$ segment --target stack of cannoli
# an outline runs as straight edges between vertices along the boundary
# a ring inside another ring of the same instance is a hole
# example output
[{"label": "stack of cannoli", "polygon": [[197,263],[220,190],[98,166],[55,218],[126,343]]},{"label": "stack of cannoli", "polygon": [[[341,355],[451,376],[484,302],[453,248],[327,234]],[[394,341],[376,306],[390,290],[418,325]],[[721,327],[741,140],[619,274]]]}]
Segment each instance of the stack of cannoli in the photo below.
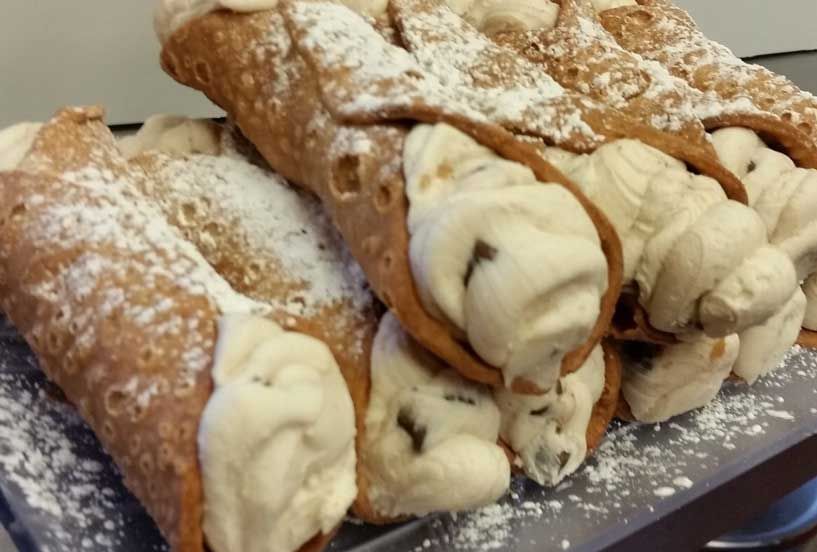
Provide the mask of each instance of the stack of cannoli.
[{"label": "stack of cannoli", "polygon": [[[303,550],[323,547],[348,509],[368,523],[387,523],[432,512],[466,510],[497,501],[509,488],[511,465],[500,435],[502,399],[487,385],[469,380],[421,347],[373,297],[360,270],[317,199],[293,188],[271,171],[235,128],[175,117],[154,117],[135,135],[117,143],[103,123],[99,108],[65,109],[45,125],[14,126],[0,134],[7,171],[0,173],[8,232],[2,238],[3,308],[32,346],[43,367],[91,425],[175,550]],[[557,378],[533,419],[553,427],[534,451],[550,453],[547,477],[564,477],[599,443],[616,409],[620,367],[615,352],[597,345],[574,373]],[[529,424],[530,442],[546,433]],[[587,215],[584,228],[594,228]]]},{"label": "stack of cannoli", "polygon": [[[817,254],[817,171],[817,144],[809,134],[813,106],[786,84],[772,94],[785,113],[761,97],[737,98],[716,81],[721,69],[682,70],[647,43],[648,33],[669,32],[658,16],[669,13],[700,51],[704,40],[690,22],[665,3],[621,0],[502,1],[386,0],[233,0],[225,2],[161,0],[155,16],[163,67],[173,78],[206,94],[229,114],[225,124],[168,116],[153,117],[134,135],[117,141],[104,124],[102,108],[66,108],[45,124],[19,124],[0,133],[0,306],[34,350],[42,367],[89,423],[175,551],[317,551],[327,544],[348,510],[367,523],[386,524],[434,512],[468,510],[493,503],[508,491],[512,471],[551,487],[572,474],[600,443],[614,415],[646,422],[661,421],[709,403],[730,375],[750,383],[777,366],[804,326],[817,328]],[[683,66],[712,60],[696,53]]]},{"label": "stack of cannoli", "polygon": [[[648,174],[644,174],[645,185],[637,186],[635,176],[651,164],[639,152],[643,145],[606,144],[596,152],[578,158],[566,152],[563,144],[545,155],[574,180],[607,214],[624,241],[625,289],[634,266],[627,261],[641,257],[635,273],[638,301],[628,298],[622,311],[632,310],[637,321],[645,307],[649,325],[673,334],[684,346],[661,347],[662,354],[650,366],[659,366],[669,358],[681,358],[689,367],[686,381],[697,389],[685,389],[670,380],[658,386],[660,370],[652,370],[650,379],[635,370],[625,369],[624,396],[626,402],[652,400],[633,409],[638,420],[655,421],[707,403],[730,372],[750,383],[777,366],[797,335],[806,307],[803,293],[793,285],[791,270],[780,258],[783,253],[793,261],[797,282],[813,274],[817,241],[816,226],[807,213],[817,191],[811,184],[816,149],[798,128],[743,102],[725,102],[693,88],[656,63],[624,50],[602,26],[596,10],[606,13],[610,6],[588,0],[540,3],[479,1],[450,3],[400,0],[391,3],[391,12],[405,42],[431,70],[452,73],[467,66],[484,68],[503,55],[483,42],[486,38],[517,53],[517,60],[502,59],[503,76],[519,86],[526,81],[508,75],[532,76],[543,87],[553,87],[551,76],[575,93],[582,93],[641,122],[652,129],[684,138],[692,151],[733,172],[728,178],[715,174],[729,197],[740,199],[740,194],[728,194],[738,176],[747,190],[746,200],[760,217],[753,216],[744,208],[744,230],[710,227],[715,233],[750,232],[770,245],[752,262],[742,255],[744,266],[717,285],[722,289],[707,297],[705,288],[688,290],[702,318],[697,324],[673,324],[661,311],[663,297],[679,298],[650,282],[656,269],[671,287],[694,280],[688,276],[678,277],[653,264],[680,254],[692,228],[684,218],[694,217],[698,226],[729,218],[701,196],[703,179],[693,188],[684,189],[665,181],[650,185]],[[736,293],[755,279],[753,295],[766,295],[768,309],[739,321],[736,297],[726,298],[723,293]],[[459,58],[449,67],[444,67],[452,57],[443,53],[454,41],[471,42],[469,62]],[[764,157],[761,169],[751,177],[736,168],[735,156]],[[618,338],[672,345],[657,332],[617,332]],[[719,370],[700,372],[694,351],[708,350],[718,359]],[[636,124],[628,125],[631,135],[650,145]],[[729,323],[707,321],[715,311],[724,316],[727,309]],[[647,414],[652,403],[666,405],[663,415]],[[766,148],[759,136],[785,150],[788,156]],[[656,166],[670,167],[673,160],[653,158]],[[651,226],[659,231],[651,236],[637,235]],[[683,161],[683,156],[665,147],[663,151]],[[636,215],[651,218],[646,229]],[[737,242],[721,244],[734,253]],[[604,178],[618,182],[612,190]],[[673,241],[677,251],[664,251]],[[715,355],[718,350],[728,351],[725,356]],[[743,337],[740,348],[734,339]]]},{"label": "stack of cannoli", "polygon": [[[775,202],[780,207],[768,207],[771,234],[791,243],[790,249],[803,249],[805,244],[795,244],[795,233],[805,225],[812,236],[815,231],[813,189],[817,180],[813,172],[802,170],[817,168],[817,157],[802,152],[817,145],[817,97],[800,89],[791,81],[760,66],[744,62],[738,58],[726,47],[707,38],[685,11],[664,0],[625,1],[600,12],[600,20],[623,48],[659,63],[675,76],[701,92],[715,98],[715,105],[747,105],[775,116],[775,128],[794,128],[800,133],[799,146],[780,139],[777,133],[737,123],[727,126],[740,127],[722,130],[714,143],[726,166],[737,174],[754,181],[746,187],[754,189],[758,204]],[[807,278],[803,288],[808,298],[808,307],[800,342],[806,345],[817,346],[815,311],[817,283],[815,256],[812,251],[798,266],[799,275]]]}]

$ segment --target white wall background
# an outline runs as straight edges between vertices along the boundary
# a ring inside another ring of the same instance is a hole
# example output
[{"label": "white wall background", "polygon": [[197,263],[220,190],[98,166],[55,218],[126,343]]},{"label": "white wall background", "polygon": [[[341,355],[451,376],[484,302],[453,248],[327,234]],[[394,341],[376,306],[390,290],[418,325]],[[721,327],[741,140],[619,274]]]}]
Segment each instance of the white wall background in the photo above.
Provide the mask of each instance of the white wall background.
[{"label": "white wall background", "polygon": [[0,128],[21,120],[41,120],[49,117],[62,105],[106,104],[110,123],[141,122],[148,114],[160,112],[182,113],[199,116],[213,114],[215,110],[206,98],[175,83],[159,68],[159,46],[152,29],[153,0],[1,0],[3,9],[0,19]]},{"label": "white wall background", "polygon": [[[172,82],[158,67],[158,45],[152,30],[151,13],[155,0],[3,0],[3,15],[0,22],[0,127],[22,120],[41,120],[47,118],[61,105],[101,103],[107,105],[111,124],[138,122],[151,113],[172,112],[200,116],[217,114],[216,110],[203,97]],[[690,9],[710,36],[728,44],[741,55],[817,48],[817,0],[677,0],[682,5]]]},{"label": "white wall background", "polygon": [[742,57],[759,55],[763,54],[817,49],[817,0],[675,0],[677,4],[690,11],[704,31],[708,36],[727,45]]}]

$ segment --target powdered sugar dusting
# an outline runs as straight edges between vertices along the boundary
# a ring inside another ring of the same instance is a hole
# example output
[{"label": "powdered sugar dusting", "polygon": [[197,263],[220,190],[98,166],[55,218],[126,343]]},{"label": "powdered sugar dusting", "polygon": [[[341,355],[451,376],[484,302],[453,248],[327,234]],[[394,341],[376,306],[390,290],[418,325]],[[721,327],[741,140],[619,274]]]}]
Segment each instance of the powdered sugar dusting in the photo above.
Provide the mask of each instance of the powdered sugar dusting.
[{"label": "powdered sugar dusting", "polygon": [[328,308],[340,306],[348,315],[332,322],[350,322],[349,327],[335,329],[345,335],[350,349],[361,350],[365,325],[358,323],[371,308],[373,300],[361,268],[354,260],[317,199],[294,189],[274,173],[250,163],[236,153],[221,156],[199,155],[172,158],[154,151],[149,158],[151,175],[162,189],[153,194],[170,218],[187,233],[209,259],[208,254],[239,271],[227,277],[236,287],[255,299],[271,305],[277,313],[290,317],[315,318]]},{"label": "powdered sugar dusting", "polygon": [[622,110],[639,119],[644,119],[655,128],[677,133],[691,128],[703,138],[704,128],[698,121],[694,108],[694,100],[701,94],[685,82],[673,76],[661,65],[624,50],[596,19],[589,3],[579,2],[571,6],[571,14],[562,15],[556,28],[549,31],[537,30],[515,33],[503,38],[525,55],[550,67],[559,67],[553,74],[562,74],[565,67],[570,67],[567,86],[611,106]]},{"label": "powdered sugar dusting", "polygon": [[592,101],[568,93],[539,66],[522,58],[515,53],[495,43],[453,12],[443,3],[436,4],[407,0],[401,0],[393,4],[402,39],[413,56],[425,70],[436,78],[458,98],[467,98],[467,102],[492,121],[523,134],[537,135],[557,144],[579,137],[596,142],[602,139],[582,118],[583,110],[594,107]]},{"label": "powdered sugar dusting", "polygon": [[[365,116],[375,119],[389,112],[406,113],[419,106],[429,107],[439,112],[466,117],[474,121],[491,121],[521,133],[545,137],[556,143],[579,137],[586,141],[602,141],[582,119],[582,108],[592,106],[591,100],[565,95],[561,87],[535,66],[524,62],[514,54],[495,45],[444,7],[439,6],[431,12],[409,10],[405,2],[401,3],[406,10],[399,34],[409,46],[409,51],[388,43],[367,20],[341,5],[325,2],[294,2],[284,9],[296,28],[293,38],[299,49],[315,64],[321,76],[324,96],[341,115],[359,118]],[[450,42],[428,40],[428,34],[443,26]],[[491,86],[489,78],[498,78],[512,70],[513,83],[507,77]],[[413,33],[423,37],[412,41]],[[269,32],[283,32],[280,27]],[[493,59],[497,54],[504,59]]]},{"label": "powdered sugar dusting", "polygon": [[800,89],[785,77],[774,73],[761,66],[744,62],[727,47],[709,39],[699,30],[686,12],[674,6],[658,5],[633,13],[633,18],[613,16],[612,23],[622,26],[615,31],[617,39],[627,48],[668,67],[673,74],[684,79],[701,90],[710,93],[699,113],[706,113],[712,115],[766,111],[779,116],[813,137],[817,137],[817,97]]}]

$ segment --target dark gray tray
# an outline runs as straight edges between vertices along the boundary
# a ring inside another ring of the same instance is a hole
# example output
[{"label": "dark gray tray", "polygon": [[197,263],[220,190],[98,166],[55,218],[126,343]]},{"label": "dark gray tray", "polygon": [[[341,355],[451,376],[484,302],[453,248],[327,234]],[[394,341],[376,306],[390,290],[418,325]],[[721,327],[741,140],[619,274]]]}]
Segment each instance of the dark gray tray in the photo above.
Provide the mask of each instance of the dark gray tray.
[{"label": "dark gray tray", "polygon": [[[744,521],[775,500],[817,474],[817,353],[795,349],[778,372],[751,388],[728,384],[716,402],[700,411],[661,425],[617,425],[595,456],[579,473],[556,489],[544,490],[525,480],[515,480],[511,493],[499,504],[468,514],[437,516],[390,528],[375,528],[348,521],[330,548],[335,551],[380,551],[584,550],[613,549],[691,550]],[[21,551],[150,551],[167,549],[156,529],[134,498],[122,486],[119,474],[88,429],[39,372],[25,344],[0,322],[0,517]]]}]

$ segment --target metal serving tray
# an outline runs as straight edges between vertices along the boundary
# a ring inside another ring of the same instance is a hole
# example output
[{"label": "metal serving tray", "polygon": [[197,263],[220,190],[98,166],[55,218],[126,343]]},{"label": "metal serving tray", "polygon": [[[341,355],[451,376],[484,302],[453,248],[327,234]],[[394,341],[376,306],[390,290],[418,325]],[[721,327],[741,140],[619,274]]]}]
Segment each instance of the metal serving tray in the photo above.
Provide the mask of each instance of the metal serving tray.
[{"label": "metal serving tray", "polygon": [[[778,371],[752,388],[729,383],[712,406],[661,425],[616,425],[594,458],[572,478],[555,489],[545,490],[523,479],[514,481],[511,493],[500,504],[467,514],[435,516],[393,527],[376,528],[348,520],[331,546],[331,551],[398,552],[512,550],[520,551],[624,549],[691,550],[748,519],[778,498],[817,475],[817,353],[795,348]],[[26,345],[0,319],[0,518],[21,551],[156,551],[168,549],[149,517],[122,485],[119,474],[90,431],[41,374]]]}]

